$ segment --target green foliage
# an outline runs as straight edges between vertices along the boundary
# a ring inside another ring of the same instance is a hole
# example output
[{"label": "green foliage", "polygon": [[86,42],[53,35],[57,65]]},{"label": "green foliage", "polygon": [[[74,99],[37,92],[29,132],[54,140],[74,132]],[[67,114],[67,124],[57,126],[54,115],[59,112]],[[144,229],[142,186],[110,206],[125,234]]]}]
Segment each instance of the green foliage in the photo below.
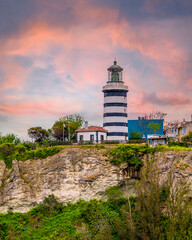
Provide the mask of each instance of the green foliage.
[{"label": "green foliage", "polygon": [[184,182],[175,184],[173,175],[171,173],[165,186],[160,186],[159,181],[158,171],[151,168],[143,168],[140,181],[136,185],[137,198],[130,197],[129,200],[123,196],[121,190],[117,187],[110,187],[107,191],[107,201],[104,202],[94,199],[88,202],[80,200],[74,204],[70,203],[66,205],[61,205],[53,195],[48,196],[43,202],[31,210],[27,213],[16,213],[0,214],[0,239],[12,239],[19,240],[44,239],[89,240],[137,240],[146,239],[163,240],[192,239],[192,219],[191,204],[190,200],[187,196],[188,188]]},{"label": "green foliage", "polygon": [[185,142],[178,142],[172,141],[168,141],[168,145],[169,147],[174,146],[187,147],[188,147],[188,144]]},{"label": "green foliage", "polygon": [[144,141],[141,139],[129,139],[129,141],[128,139],[126,143],[129,144],[135,144],[142,143]]},{"label": "green foliage", "polygon": [[14,145],[20,144],[21,141],[20,140],[16,135],[12,134],[8,134],[5,136],[1,136],[1,133],[0,136],[0,144],[7,143],[11,143],[16,144]]},{"label": "green foliage", "polygon": [[28,129],[28,134],[31,139],[32,137],[32,140],[35,139],[35,142],[41,143],[44,140],[48,138],[49,134],[47,130],[42,128],[43,127],[30,127],[32,128]]},{"label": "green foliage", "polygon": [[[192,221],[192,214],[191,209],[192,205],[188,196],[189,190],[188,186],[183,178],[180,182],[178,179],[176,185],[173,172],[175,170],[171,171],[166,183],[163,187],[160,184],[160,177],[159,179],[158,169],[155,169],[150,166],[149,168],[143,168],[141,174],[141,180],[137,184],[136,190],[137,194],[137,198],[135,204],[135,208],[133,212],[132,219],[134,223],[134,227],[130,227],[130,222],[127,217],[129,227],[135,240],[136,239],[191,239],[192,235],[192,229],[191,225]],[[135,221],[135,217],[137,217],[137,221]]]},{"label": "green foliage", "polygon": [[182,137],[181,140],[186,143],[192,143],[192,132],[189,132],[186,136]]},{"label": "green foliage", "polygon": [[109,203],[111,207],[116,208],[119,206],[117,205],[121,205],[126,203],[128,201],[124,198],[122,190],[119,190],[121,189],[117,186],[111,186],[113,187],[109,187],[107,190],[107,197],[108,203]]},{"label": "green foliage", "polygon": [[159,129],[160,129],[161,125],[160,123],[158,123],[152,122],[148,124],[147,128],[150,129],[151,133],[157,134]]},{"label": "green foliage", "polygon": [[145,154],[154,152],[152,151],[154,150],[147,145],[148,144],[142,145],[127,145],[129,144],[124,145],[120,144],[114,149],[109,152],[109,155],[113,157],[110,160],[111,163],[115,165],[118,165],[122,163],[127,163],[128,167],[134,167],[138,170],[140,169],[143,164],[141,157]]},{"label": "green foliage", "polygon": [[135,167],[135,170],[139,170],[143,165],[143,163],[141,159],[145,154],[153,154],[156,152],[175,151],[191,151],[191,149],[189,148],[184,147],[176,146],[169,147],[164,145],[158,145],[154,147],[151,147],[147,144],[119,144],[117,147],[108,152],[110,162],[115,165],[119,165],[122,163],[127,163],[128,168],[129,167]]},{"label": "green foliage", "polygon": [[117,140],[106,140],[102,141],[102,144],[119,144],[119,141]]},{"label": "green foliage", "polygon": [[93,141],[91,140],[89,141],[79,141],[78,144],[81,145],[92,145],[93,143]]},{"label": "green foliage", "polygon": [[139,132],[137,132],[131,129],[130,132],[130,139],[142,139],[142,134]]},{"label": "green foliage", "polygon": [[[79,129],[83,125],[84,121],[84,119],[81,115],[75,114],[77,115],[68,115],[59,119],[60,120],[55,121],[54,125],[52,127],[52,134],[55,139],[56,137],[56,140],[61,141],[63,140],[63,123],[64,125],[64,138],[68,140],[69,142],[69,130],[70,132],[70,140],[75,141],[76,139],[76,134],[75,130]],[[69,127],[70,125],[71,127],[71,128]]]},{"label": "green foliage", "polygon": [[28,150],[27,145],[25,144],[14,145],[13,143],[4,143],[0,145],[0,160],[3,160],[8,168],[11,168],[12,166],[12,160],[16,159],[17,160],[24,161],[28,159],[35,159],[42,158],[40,159],[46,158],[49,156],[51,156],[59,152],[59,151],[64,148],[62,146],[48,147],[43,147],[39,148],[36,150]]},{"label": "green foliage", "polygon": [[53,146],[64,145],[70,145],[73,144],[69,141],[63,141],[65,142],[61,141],[49,141],[49,146]]}]

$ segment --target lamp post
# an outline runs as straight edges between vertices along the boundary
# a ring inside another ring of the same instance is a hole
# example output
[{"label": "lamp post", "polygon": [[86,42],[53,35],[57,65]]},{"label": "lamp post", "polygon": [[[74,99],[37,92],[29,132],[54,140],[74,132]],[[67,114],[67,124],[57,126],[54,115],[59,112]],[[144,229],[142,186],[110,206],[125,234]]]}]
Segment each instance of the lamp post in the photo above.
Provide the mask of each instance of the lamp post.
[{"label": "lamp post", "polygon": [[70,123],[69,125],[69,137],[68,135],[69,139],[69,143],[71,140],[71,134],[70,133],[71,127]]},{"label": "lamp post", "polygon": [[63,122],[63,143],[64,141],[64,132],[65,124]]}]

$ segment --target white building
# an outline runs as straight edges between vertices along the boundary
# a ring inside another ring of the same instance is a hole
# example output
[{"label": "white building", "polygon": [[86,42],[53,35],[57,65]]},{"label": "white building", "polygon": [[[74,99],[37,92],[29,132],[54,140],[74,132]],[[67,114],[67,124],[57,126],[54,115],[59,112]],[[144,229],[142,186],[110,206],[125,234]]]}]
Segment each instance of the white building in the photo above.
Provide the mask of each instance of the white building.
[{"label": "white building", "polygon": [[128,133],[127,118],[127,98],[128,86],[124,85],[124,83],[122,80],[122,74],[123,68],[117,65],[117,61],[115,60],[113,65],[109,68],[108,69],[108,80],[107,84],[103,87],[104,99],[104,106],[103,123],[103,127],[108,131],[107,136],[107,140],[116,140],[123,141],[127,140]]},{"label": "white building", "polygon": [[155,146],[159,144],[166,145],[167,145],[168,139],[168,137],[156,134],[149,134],[151,135],[147,135],[147,143],[151,145],[151,146]]},{"label": "white building", "polygon": [[104,128],[97,126],[87,126],[87,127],[80,129],[76,130],[77,136],[77,142],[89,141],[93,141],[93,143],[101,143],[103,141],[107,140],[107,130],[104,129]]}]

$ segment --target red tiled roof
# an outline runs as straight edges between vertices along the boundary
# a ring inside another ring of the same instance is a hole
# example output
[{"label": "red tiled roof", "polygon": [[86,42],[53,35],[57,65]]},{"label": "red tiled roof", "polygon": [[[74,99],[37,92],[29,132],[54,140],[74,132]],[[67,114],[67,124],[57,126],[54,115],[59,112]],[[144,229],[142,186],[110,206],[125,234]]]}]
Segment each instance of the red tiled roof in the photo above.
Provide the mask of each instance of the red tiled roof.
[{"label": "red tiled roof", "polygon": [[77,129],[76,132],[84,132],[97,131],[104,132],[108,132],[108,131],[101,127],[97,126],[89,126],[86,130],[85,128],[79,129]]}]

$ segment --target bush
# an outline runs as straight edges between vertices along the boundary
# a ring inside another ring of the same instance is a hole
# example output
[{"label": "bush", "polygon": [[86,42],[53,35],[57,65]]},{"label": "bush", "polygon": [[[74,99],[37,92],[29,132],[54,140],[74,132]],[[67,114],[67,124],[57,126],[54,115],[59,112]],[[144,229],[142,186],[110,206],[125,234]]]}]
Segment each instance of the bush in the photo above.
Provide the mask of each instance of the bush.
[{"label": "bush", "polygon": [[7,143],[13,143],[15,145],[20,144],[21,141],[20,140],[16,135],[12,134],[8,134],[5,136],[1,136],[0,134],[0,144]]},{"label": "bush", "polygon": [[121,205],[126,203],[128,201],[126,200],[128,199],[124,198],[122,190],[119,190],[121,189],[117,186],[111,186],[113,187],[109,187],[107,190],[107,199],[108,203],[109,203],[115,208],[117,208],[118,205]]},{"label": "bush", "polygon": [[187,135],[181,138],[183,142],[185,142],[192,143],[192,132],[189,132]]},{"label": "bush", "polygon": [[188,147],[188,144],[184,142],[178,142],[172,141],[168,141],[168,145],[169,147],[174,146],[187,147]]},{"label": "bush", "polygon": [[79,143],[77,144],[82,145],[92,145],[93,143],[93,141],[89,140],[91,141],[79,141]]},{"label": "bush", "polygon": [[12,160],[14,159],[22,161],[24,161],[28,159],[35,159],[42,158],[40,159],[46,158],[55,154],[64,148],[58,146],[52,147],[45,147],[39,148],[36,150],[27,150],[26,143],[24,146],[23,144],[15,145],[12,143],[4,143],[0,145],[0,159],[2,159],[5,163],[8,168],[11,168],[12,166]]},{"label": "bush", "polygon": [[106,140],[104,141],[100,142],[103,144],[119,144],[119,140]]},{"label": "bush", "polygon": [[130,144],[134,144],[138,143],[138,144],[143,142],[143,140],[141,139],[130,139],[125,143]]},{"label": "bush", "polygon": [[53,146],[62,145],[69,145],[73,144],[69,141],[50,141],[49,144],[49,146]]},{"label": "bush", "polygon": [[15,149],[15,145],[12,143],[6,142],[8,143],[4,143],[0,145],[0,152],[3,156],[5,158],[13,153],[14,153]]},{"label": "bush", "polygon": [[121,164],[122,163],[127,163],[128,167],[135,167],[136,170],[139,170],[143,164],[142,160],[140,159],[143,155],[148,153],[152,153],[153,150],[147,144],[143,145],[122,145],[122,144],[117,147],[109,152],[110,157],[111,155],[110,161],[112,164],[117,165]]}]

